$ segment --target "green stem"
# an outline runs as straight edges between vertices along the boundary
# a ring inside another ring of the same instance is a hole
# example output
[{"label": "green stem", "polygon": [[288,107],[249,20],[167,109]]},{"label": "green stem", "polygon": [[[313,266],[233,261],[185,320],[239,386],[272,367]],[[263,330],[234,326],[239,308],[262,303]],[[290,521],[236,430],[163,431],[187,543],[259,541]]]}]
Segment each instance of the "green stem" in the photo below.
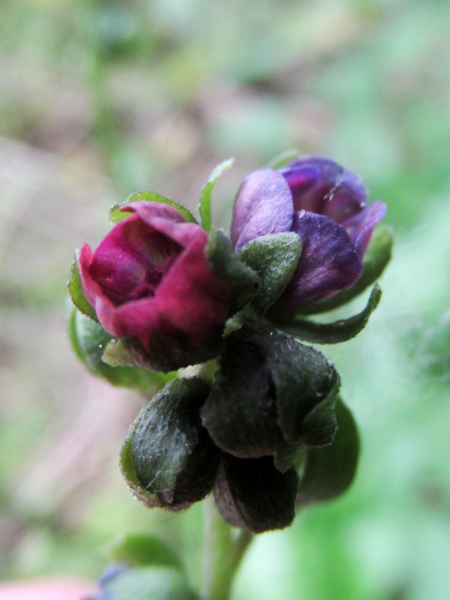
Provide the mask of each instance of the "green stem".
[{"label": "green stem", "polygon": [[212,496],[205,501],[206,513],[204,580],[203,596],[205,600],[229,600],[233,581],[245,552],[253,537],[250,533],[241,531],[237,536],[233,536],[233,529],[222,518],[216,507]]}]

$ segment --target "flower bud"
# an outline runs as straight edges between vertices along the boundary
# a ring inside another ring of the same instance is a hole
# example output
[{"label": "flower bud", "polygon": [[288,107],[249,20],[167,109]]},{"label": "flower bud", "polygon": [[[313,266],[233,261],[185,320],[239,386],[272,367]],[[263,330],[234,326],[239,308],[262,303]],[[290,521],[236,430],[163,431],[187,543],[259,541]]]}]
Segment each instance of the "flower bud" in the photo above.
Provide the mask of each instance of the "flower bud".
[{"label": "flower bud", "polygon": [[132,214],[117,224],[93,252],[86,243],[80,250],[78,262],[82,289],[87,300],[93,308],[102,327],[114,337],[131,339],[132,353],[137,364],[136,354],[146,355],[142,363],[158,370],[171,370],[206,360],[215,354],[208,345],[215,334],[220,333],[230,308],[229,284],[212,273],[205,251],[209,236],[197,223],[187,222],[176,208],[155,202],[137,201],[124,206],[121,210]]},{"label": "flower bud", "polygon": [[177,379],[170,383],[143,408],[131,427],[121,452],[121,467],[128,484],[137,498],[148,507],[159,507],[171,510],[180,510],[188,507],[193,503],[203,499],[213,488],[220,460],[220,451],[213,443],[200,421],[199,412],[208,395],[210,388],[206,382],[196,377],[191,379]]},{"label": "flower bud", "polygon": [[273,311],[284,309],[292,310],[323,301],[353,286],[362,275],[362,260],[374,228],[385,215],[385,204],[379,201],[366,205],[366,191],[360,179],[354,174],[328,159],[317,157],[309,157],[294,161],[278,170],[266,169],[253,172],[244,179],[235,201],[231,231],[231,238],[237,252],[249,242],[259,237],[278,233],[295,232],[302,240],[302,250],[292,277],[281,295],[273,306]]},{"label": "flower bud", "polygon": [[201,411],[203,424],[216,445],[224,451],[238,458],[260,458],[266,456],[274,457],[276,467],[281,471],[286,471],[293,463],[298,450],[306,446],[320,446],[331,442],[335,432],[334,405],[340,382],[339,376],[334,368],[321,353],[263,325],[247,325],[226,338],[219,362],[220,366],[210,393]]}]

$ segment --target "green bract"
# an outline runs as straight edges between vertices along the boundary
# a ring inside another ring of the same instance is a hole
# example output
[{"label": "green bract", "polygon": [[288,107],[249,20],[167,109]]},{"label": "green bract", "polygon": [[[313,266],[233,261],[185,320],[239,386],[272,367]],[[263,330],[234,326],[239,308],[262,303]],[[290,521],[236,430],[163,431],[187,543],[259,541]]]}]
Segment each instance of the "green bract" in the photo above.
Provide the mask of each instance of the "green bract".
[{"label": "green bract", "polygon": [[199,422],[198,412],[209,392],[209,385],[200,378],[174,380],[169,384],[145,406],[133,424],[123,448],[121,462],[124,475],[138,498],[148,506],[157,506],[176,509],[185,508],[194,502],[203,499],[212,489],[219,462],[219,452]]},{"label": "green bract", "polygon": [[128,366],[111,366],[102,359],[105,349],[113,338],[99,324],[78,311],[75,307],[72,307],[68,323],[71,343],[77,355],[91,373],[96,376],[104,378],[112,384],[117,386],[137,389],[150,397],[165,385],[169,381],[177,376],[177,373],[163,374],[147,369]]},{"label": "green bract", "polygon": [[221,231],[211,230],[209,238],[209,242],[206,248],[206,255],[209,260],[213,273],[218,277],[227,281],[231,290],[231,303],[230,316],[245,306],[255,297],[261,286],[260,278],[256,272],[237,257],[233,252],[230,240]]},{"label": "green bract", "polygon": [[359,438],[356,424],[350,411],[339,398],[335,407],[337,422],[337,432],[333,441],[330,445],[320,448],[309,448],[306,452],[298,492],[297,503],[299,507],[322,501],[330,500],[342,494],[351,485],[356,473],[359,454]]},{"label": "green bract", "polygon": [[249,242],[238,254],[239,259],[259,275],[261,283],[260,288],[251,303],[262,316],[269,307],[281,294],[290,280],[298,261],[301,251],[301,240],[295,233],[282,233],[267,235]]},{"label": "green bract", "polygon": [[325,344],[335,344],[347,341],[359,334],[365,327],[371,314],[377,306],[381,298],[381,288],[376,284],[372,290],[366,306],[359,314],[347,319],[343,319],[330,323],[320,323],[311,321],[298,316],[294,316],[290,319],[276,321],[276,326],[281,330],[288,334],[307,342]]},{"label": "green bract", "polygon": [[245,326],[226,338],[214,384],[201,412],[203,423],[213,440],[223,451],[241,458],[258,458],[272,455],[279,470],[286,471],[294,461],[296,451],[306,445],[321,445],[332,442],[335,426],[333,407],[340,380],[336,371],[321,353],[265,326]]},{"label": "green bract", "polygon": [[207,181],[202,189],[199,205],[199,209],[202,225],[206,231],[210,231],[212,226],[211,205],[212,192],[217,181],[222,174],[233,166],[235,159],[231,158],[216,166],[211,173]]}]

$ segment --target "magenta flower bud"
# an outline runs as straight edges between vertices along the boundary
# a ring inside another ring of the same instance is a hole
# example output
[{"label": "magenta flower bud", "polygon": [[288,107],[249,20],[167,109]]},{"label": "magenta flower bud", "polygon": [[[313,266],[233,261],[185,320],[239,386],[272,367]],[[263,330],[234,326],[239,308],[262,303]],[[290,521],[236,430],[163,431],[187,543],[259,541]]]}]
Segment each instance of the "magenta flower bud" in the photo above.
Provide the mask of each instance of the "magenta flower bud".
[{"label": "magenta flower bud", "polygon": [[107,332],[119,338],[129,336],[138,340],[145,349],[149,350],[154,332],[171,334],[194,345],[200,345],[223,326],[228,314],[230,303],[229,286],[225,281],[216,277],[212,272],[205,254],[205,249],[208,239],[207,234],[199,225],[185,221],[182,215],[173,207],[155,202],[137,201],[124,206],[121,210],[132,214],[117,224],[93,252],[87,244],[82,247],[79,256],[79,267],[82,286],[86,298],[95,310],[100,323]]},{"label": "magenta flower bud", "polygon": [[317,157],[307,157],[292,162],[278,170],[265,169],[253,172],[245,178],[239,190],[234,206],[231,236],[236,252],[253,239],[270,234],[292,232],[301,236],[302,248],[299,260],[292,277],[283,293],[274,304],[273,310],[282,308],[293,309],[319,302],[353,286],[361,276],[363,257],[375,225],[385,216],[386,208],[383,202],[377,201],[370,205],[366,204],[366,191],[359,177],[329,159]]}]

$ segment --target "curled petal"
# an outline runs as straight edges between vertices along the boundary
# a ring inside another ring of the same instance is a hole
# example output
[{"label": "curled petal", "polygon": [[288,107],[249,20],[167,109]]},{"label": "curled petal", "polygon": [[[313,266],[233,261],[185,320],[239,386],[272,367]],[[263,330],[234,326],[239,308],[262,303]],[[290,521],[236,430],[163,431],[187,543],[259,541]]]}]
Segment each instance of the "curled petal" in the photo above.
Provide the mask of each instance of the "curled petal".
[{"label": "curled petal", "polygon": [[224,322],[229,306],[229,290],[227,284],[212,274],[204,257],[207,234],[198,236],[178,258],[164,278],[152,297],[125,304],[112,311],[110,304],[104,304],[97,309],[98,316],[105,328],[118,337],[130,336],[135,337],[147,348],[152,330],[158,330],[181,334],[194,344],[201,343],[207,338]]},{"label": "curled petal", "polygon": [[245,178],[239,190],[234,207],[231,231],[231,239],[237,251],[250,241],[254,239],[268,234],[289,232],[292,224],[293,212],[292,196],[288,186],[283,176],[274,170],[265,169],[253,172]]},{"label": "curled petal", "polygon": [[[89,275],[101,289],[103,294],[116,306],[135,300],[153,295],[163,276],[182,249],[178,243],[142,221],[136,214],[120,223],[103,239],[90,261],[89,268]],[[83,276],[86,277],[86,270],[82,268]],[[82,254],[87,255],[86,250],[82,249]]]},{"label": "curled petal", "polygon": [[151,337],[156,331],[173,334],[193,344],[202,344],[225,322],[230,306],[230,292],[228,284],[214,275],[205,254],[208,236],[200,226],[185,221],[180,213],[171,206],[149,202],[135,202],[123,207],[122,211],[134,213],[115,226],[99,245],[94,254],[86,244],[81,249],[79,257],[80,278],[85,296],[94,308],[101,324],[106,331],[119,338],[130,336],[137,339],[149,351]]},{"label": "curled petal", "polygon": [[319,214],[322,214],[339,223],[343,220],[358,214],[365,205],[366,197],[366,190],[359,177],[331,160],[319,157],[309,157],[292,162],[280,171],[285,178],[291,190],[294,201],[294,207],[296,211],[304,210]]},{"label": "curled petal", "polygon": [[371,237],[375,225],[385,217],[386,213],[386,205],[379,200],[366,207],[358,214],[346,220],[341,223],[346,230],[357,251],[361,259],[365,252]]},{"label": "curled petal", "polygon": [[293,230],[302,238],[302,252],[292,279],[277,302],[275,307],[293,308],[322,300],[350,287],[355,284],[362,272],[362,264],[354,246],[344,228],[325,216],[303,211],[294,215]]}]

